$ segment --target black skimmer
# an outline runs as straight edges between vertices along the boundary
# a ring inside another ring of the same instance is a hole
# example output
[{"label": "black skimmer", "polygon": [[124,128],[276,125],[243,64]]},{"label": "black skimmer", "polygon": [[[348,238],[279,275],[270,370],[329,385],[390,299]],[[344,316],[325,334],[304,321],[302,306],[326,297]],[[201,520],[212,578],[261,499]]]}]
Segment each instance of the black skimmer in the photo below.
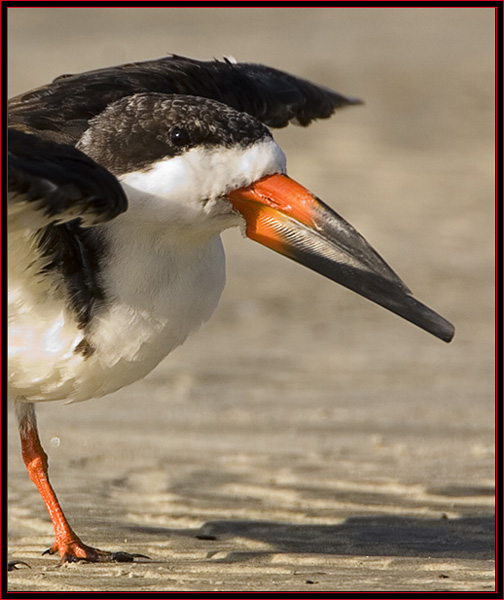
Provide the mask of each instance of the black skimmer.
[{"label": "black skimmer", "polygon": [[12,99],[9,104],[9,390],[16,403],[23,458],[29,474],[41,494],[54,526],[56,539],[48,553],[59,553],[61,561],[133,560],[134,554],[105,552],[85,545],[69,526],[49,481],[47,459],[38,437],[34,406],[38,402],[58,400],[80,401],[103,396],[143,377],[212,315],[224,287],[224,254],[219,234],[228,227],[240,226],[247,236],[355,291],[447,342],[454,336],[454,326],[415,298],[385,262],[350,224],[286,174],[286,159],[267,127],[282,127],[293,121],[305,126],[315,119],[329,117],[337,108],[361,102],[266,66],[222,61],[203,62],[172,56],[157,60],[62,76],[45,86]]}]

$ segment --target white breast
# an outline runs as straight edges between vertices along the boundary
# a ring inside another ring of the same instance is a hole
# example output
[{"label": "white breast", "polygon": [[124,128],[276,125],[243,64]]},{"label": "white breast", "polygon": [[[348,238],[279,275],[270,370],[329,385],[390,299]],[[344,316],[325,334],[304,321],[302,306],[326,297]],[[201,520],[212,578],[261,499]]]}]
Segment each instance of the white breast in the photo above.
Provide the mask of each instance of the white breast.
[{"label": "white breast", "polygon": [[225,283],[225,258],[220,235],[214,235],[198,242],[192,239],[185,244],[179,240],[171,244],[168,236],[157,238],[151,233],[133,235],[128,227],[117,220],[107,226],[117,252],[112,251],[110,261],[103,271],[107,295],[112,301],[110,308],[94,319],[89,342],[99,350],[92,357],[109,376],[98,389],[99,395],[113,391],[146,375],[170,352],[181,344],[211,316],[217,305]]},{"label": "white breast", "polygon": [[34,259],[35,235],[29,230],[21,229],[9,233],[8,290],[8,331],[9,351],[8,356],[9,396],[43,399],[45,394],[58,388],[63,395],[73,389],[72,381],[75,370],[83,358],[73,351],[82,339],[83,333],[78,328],[74,318],[67,310],[63,282],[60,274],[52,272],[42,275],[40,271],[40,264]]},{"label": "white breast", "polygon": [[[9,264],[16,273],[9,282],[13,295],[10,307],[10,393],[30,401],[66,400],[79,401],[108,394],[145,376],[168,354],[210,317],[216,307],[225,283],[225,262],[220,233],[226,228],[244,223],[226,198],[226,191],[248,185],[266,175],[285,171],[285,155],[269,136],[248,147],[194,148],[180,156],[162,158],[148,169],[121,175],[119,179],[128,197],[128,210],[111,221],[95,227],[105,240],[105,257],[101,263],[98,284],[104,291],[106,299],[84,330],[78,328],[65,296],[65,284],[54,271],[42,277],[29,266],[29,251],[22,265],[23,240],[14,239]],[[76,349],[84,340],[88,351],[84,354]],[[85,147],[86,133],[81,141]]]},{"label": "white breast", "polygon": [[225,282],[225,258],[219,235],[183,243],[179,239],[171,244],[168,236],[157,236],[149,231],[133,229],[119,218],[102,227],[110,243],[111,253],[100,275],[108,299],[104,310],[96,315],[85,335],[86,340],[95,351],[87,357],[73,351],[85,334],[76,326],[72,316],[65,308],[60,298],[39,294],[28,296],[24,285],[13,286],[10,338],[10,393],[34,401],[61,400],[80,401],[108,394],[146,375],[169,353],[205,322],[215,310]]}]

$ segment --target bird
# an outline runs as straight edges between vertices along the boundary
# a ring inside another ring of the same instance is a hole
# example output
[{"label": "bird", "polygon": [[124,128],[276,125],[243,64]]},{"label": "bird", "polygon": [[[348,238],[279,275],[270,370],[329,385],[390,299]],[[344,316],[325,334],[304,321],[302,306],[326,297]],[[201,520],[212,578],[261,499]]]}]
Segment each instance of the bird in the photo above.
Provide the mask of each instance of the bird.
[{"label": "bird", "polygon": [[30,477],[40,492],[54,527],[55,541],[46,552],[59,555],[61,562],[133,561],[144,555],[104,550],[85,544],[69,524],[48,478],[48,459],[39,439],[35,410],[36,403],[62,400],[76,402],[103,397],[144,377],[212,316],[225,284],[225,258],[220,234],[229,227],[239,227],[246,236],[346,287],[449,343],[455,332],[452,324],[414,297],[404,283],[356,229],[328,205],[287,175],[286,158],[270,131],[293,123],[305,127],[315,120],[329,118],[337,109],[359,105],[363,101],[268,66],[228,59],[204,61],[169,54],[158,59],[63,75],[43,86],[9,99],[8,194],[9,397],[14,400],[24,461]]}]

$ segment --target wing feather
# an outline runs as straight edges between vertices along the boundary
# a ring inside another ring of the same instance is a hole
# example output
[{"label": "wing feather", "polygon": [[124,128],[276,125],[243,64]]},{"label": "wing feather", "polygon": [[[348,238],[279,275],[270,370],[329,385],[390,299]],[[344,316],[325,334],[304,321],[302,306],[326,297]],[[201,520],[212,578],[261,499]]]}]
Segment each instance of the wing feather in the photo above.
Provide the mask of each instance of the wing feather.
[{"label": "wing feather", "polygon": [[9,233],[23,228],[36,230],[51,224],[64,223],[80,217],[80,225],[92,225],[112,219],[127,208],[127,200],[122,188],[114,176],[83,153],[72,146],[57,143],[9,128],[8,135],[8,163]]},{"label": "wing feather", "polygon": [[200,61],[174,55],[155,60],[125,64],[56,78],[52,83],[13,98],[9,103],[9,117],[14,126],[25,131],[37,132],[40,136],[61,142],[75,144],[87,128],[90,119],[99,114],[109,104],[125,96],[147,92],[200,96],[220,101],[239,111],[246,112],[271,127],[284,127],[291,121],[305,126],[315,119],[327,118],[339,107],[363,103],[358,99],[349,97],[276,69],[259,64],[235,63],[228,61]]}]

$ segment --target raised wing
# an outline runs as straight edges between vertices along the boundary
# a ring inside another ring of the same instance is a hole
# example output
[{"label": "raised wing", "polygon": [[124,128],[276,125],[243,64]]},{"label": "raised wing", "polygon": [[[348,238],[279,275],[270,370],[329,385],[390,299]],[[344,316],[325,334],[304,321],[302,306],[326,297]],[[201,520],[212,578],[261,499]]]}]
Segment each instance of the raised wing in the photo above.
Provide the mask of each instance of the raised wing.
[{"label": "raised wing", "polygon": [[52,223],[57,224],[80,218],[80,225],[92,225],[109,220],[127,209],[127,200],[122,188],[114,176],[87,156],[72,146],[41,139],[36,136],[9,129],[8,134],[8,172],[9,232],[24,229],[37,230]]},{"label": "raised wing", "polygon": [[74,145],[87,128],[90,119],[97,115],[109,104],[123,97],[143,92],[151,92],[200,96],[217,100],[243,112],[247,112],[270,127],[285,127],[290,121],[305,126],[315,119],[330,117],[337,108],[362,103],[359,99],[344,96],[329,89],[264,65],[215,60],[206,62],[173,55],[156,60],[126,64],[77,74],[60,76],[50,84],[15,97],[9,101],[9,117],[11,125],[26,132],[36,132],[42,137]]}]

